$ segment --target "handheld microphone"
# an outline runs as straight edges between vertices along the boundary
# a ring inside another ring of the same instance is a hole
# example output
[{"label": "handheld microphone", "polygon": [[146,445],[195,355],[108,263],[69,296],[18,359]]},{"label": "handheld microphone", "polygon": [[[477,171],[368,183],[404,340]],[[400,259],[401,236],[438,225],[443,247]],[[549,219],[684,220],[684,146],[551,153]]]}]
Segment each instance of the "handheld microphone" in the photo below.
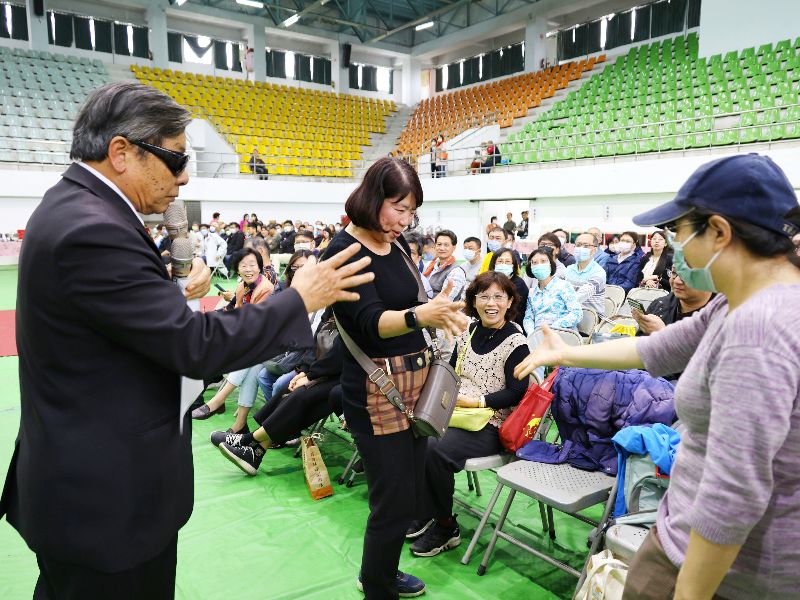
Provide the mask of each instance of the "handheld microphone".
[{"label": "handheld microphone", "polygon": [[169,236],[172,240],[182,237],[188,237],[188,220],[184,205],[175,199],[167,208],[164,214],[164,224],[168,232]]}]

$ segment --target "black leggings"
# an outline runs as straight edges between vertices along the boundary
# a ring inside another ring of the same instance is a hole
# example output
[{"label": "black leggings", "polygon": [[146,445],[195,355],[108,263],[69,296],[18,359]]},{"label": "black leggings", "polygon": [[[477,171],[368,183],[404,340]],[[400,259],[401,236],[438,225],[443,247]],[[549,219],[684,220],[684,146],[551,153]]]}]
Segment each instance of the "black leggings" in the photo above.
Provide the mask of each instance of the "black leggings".
[{"label": "black leggings", "polygon": [[[341,387],[337,378],[315,382],[310,386],[302,386],[289,393],[279,397],[271,398],[253,417],[265,430],[272,441],[282,444],[291,439],[298,437],[302,430],[334,412],[341,413]],[[338,407],[335,405],[338,397]]]},{"label": "black leggings", "polygon": [[361,579],[367,600],[397,599],[396,574],[407,529],[412,520],[417,517],[424,486],[427,438],[416,438],[410,429],[396,433],[379,436],[356,432],[353,435],[363,461],[368,487],[368,496],[370,511],[366,527],[361,567]]}]

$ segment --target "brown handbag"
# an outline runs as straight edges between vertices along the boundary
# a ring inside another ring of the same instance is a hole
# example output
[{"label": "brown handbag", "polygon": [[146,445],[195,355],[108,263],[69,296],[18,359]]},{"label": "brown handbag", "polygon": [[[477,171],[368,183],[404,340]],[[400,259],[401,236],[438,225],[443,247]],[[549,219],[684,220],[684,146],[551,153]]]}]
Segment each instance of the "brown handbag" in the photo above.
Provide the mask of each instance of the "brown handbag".
[{"label": "brown handbag", "polygon": [[[412,429],[417,437],[429,436],[439,438],[444,436],[456,405],[457,396],[460,385],[460,378],[448,362],[442,359],[436,340],[436,334],[423,329],[426,342],[432,351],[434,359],[430,366],[429,371],[413,413],[405,405],[401,396],[394,383],[386,372],[374,364],[358,346],[336,320],[343,341],[355,359],[392,405],[405,414],[409,419]],[[395,242],[418,284],[418,301],[424,304],[428,299],[419,272],[401,245]]]}]

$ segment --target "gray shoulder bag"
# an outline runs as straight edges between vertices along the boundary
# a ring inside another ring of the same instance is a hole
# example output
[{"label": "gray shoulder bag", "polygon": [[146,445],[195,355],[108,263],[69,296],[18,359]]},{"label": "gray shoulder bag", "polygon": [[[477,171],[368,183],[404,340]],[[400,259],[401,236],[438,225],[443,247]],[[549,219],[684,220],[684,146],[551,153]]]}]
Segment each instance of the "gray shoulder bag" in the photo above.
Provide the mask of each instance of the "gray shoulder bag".
[{"label": "gray shoulder bag", "polygon": [[[400,394],[391,378],[367,356],[341,326],[337,319],[336,323],[343,341],[352,355],[390,403],[407,416],[416,437],[431,436],[440,438],[445,434],[455,406],[460,383],[459,377],[449,363],[441,358],[441,354],[436,342],[436,334],[431,335],[426,329],[422,330],[427,343],[431,348],[434,358],[413,413],[406,407]],[[418,283],[418,301],[425,304],[428,300],[419,272],[400,244],[394,242],[402,254],[407,265]]]}]

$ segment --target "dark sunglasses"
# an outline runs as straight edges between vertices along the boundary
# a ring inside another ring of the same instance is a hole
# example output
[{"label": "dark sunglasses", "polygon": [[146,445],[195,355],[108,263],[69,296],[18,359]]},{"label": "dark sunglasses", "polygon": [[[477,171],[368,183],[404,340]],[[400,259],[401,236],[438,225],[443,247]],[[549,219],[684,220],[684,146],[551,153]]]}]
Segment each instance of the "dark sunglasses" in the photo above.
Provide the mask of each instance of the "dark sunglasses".
[{"label": "dark sunglasses", "polygon": [[189,159],[189,155],[185,153],[180,153],[136,139],[129,138],[123,135],[123,137],[131,143],[154,155],[163,161],[170,171],[177,177],[185,170]]}]

